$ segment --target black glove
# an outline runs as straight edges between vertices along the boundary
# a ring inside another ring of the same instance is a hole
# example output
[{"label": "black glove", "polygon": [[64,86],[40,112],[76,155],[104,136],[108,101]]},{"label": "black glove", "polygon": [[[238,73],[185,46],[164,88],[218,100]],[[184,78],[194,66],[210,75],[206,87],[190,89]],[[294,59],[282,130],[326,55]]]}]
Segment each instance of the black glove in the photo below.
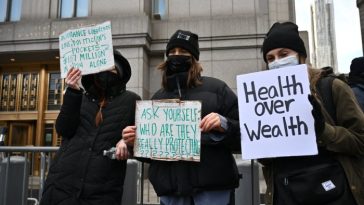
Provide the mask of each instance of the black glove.
[{"label": "black glove", "polygon": [[312,95],[309,94],[308,97],[308,99],[313,107],[312,111],[311,112],[314,118],[315,122],[314,124],[315,126],[316,137],[319,137],[322,133],[324,130],[325,126],[325,122],[324,118],[322,114],[321,107],[319,103],[316,98]]}]

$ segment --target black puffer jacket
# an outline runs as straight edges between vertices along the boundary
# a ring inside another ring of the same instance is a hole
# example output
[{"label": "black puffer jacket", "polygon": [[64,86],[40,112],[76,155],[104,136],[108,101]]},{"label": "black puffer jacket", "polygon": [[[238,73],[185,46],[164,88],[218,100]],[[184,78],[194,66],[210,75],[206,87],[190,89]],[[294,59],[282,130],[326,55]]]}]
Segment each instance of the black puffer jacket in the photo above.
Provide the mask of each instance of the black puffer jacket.
[{"label": "black puffer jacket", "polygon": [[[150,161],[149,178],[156,192],[159,196],[166,195],[190,195],[202,190],[225,190],[237,188],[239,184],[239,176],[235,160],[232,154],[232,150],[237,144],[240,148],[240,135],[238,107],[237,97],[229,87],[223,82],[217,79],[208,77],[202,77],[202,85],[192,89],[182,90],[182,100],[198,100],[202,102],[202,114],[201,119],[206,115],[212,112],[215,112],[225,117],[228,122],[228,130],[222,134],[217,132],[213,133],[202,133],[201,142],[201,162],[196,162],[178,161],[174,162],[153,160]],[[178,91],[168,91],[162,88],[154,95],[152,99],[160,99],[179,98]]]},{"label": "black puffer jacket", "polygon": [[[139,96],[132,92],[125,90],[125,82],[120,90],[107,97],[107,105],[102,110],[103,120],[99,126],[95,126],[95,118],[96,114],[99,110],[99,104],[98,100],[88,93],[84,94],[80,91],[75,90],[68,88],[64,96],[64,101],[56,123],[57,132],[62,136],[62,144],[53,161],[48,174],[42,199],[41,205],[82,205],[80,204],[95,205],[105,204],[112,205],[120,205],[122,196],[123,186],[126,168],[126,161],[113,160],[103,156],[103,150],[107,150],[115,146],[120,139],[122,131],[126,126],[134,124],[136,100],[140,100]],[[123,69],[123,73],[130,71],[130,66],[128,71]],[[130,78],[130,72],[129,77],[126,77],[126,81]],[[83,85],[88,85],[83,80]],[[88,90],[87,86],[84,89]]]}]

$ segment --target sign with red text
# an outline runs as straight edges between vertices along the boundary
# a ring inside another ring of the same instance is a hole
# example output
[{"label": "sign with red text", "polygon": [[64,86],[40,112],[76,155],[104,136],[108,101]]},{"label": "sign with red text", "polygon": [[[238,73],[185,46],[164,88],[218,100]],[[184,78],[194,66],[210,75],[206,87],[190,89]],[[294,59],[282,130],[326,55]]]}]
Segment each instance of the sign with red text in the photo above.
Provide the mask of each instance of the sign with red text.
[{"label": "sign with red text", "polygon": [[237,76],[237,91],[238,95],[241,138],[242,159],[251,159],[290,156],[314,155],[318,153],[314,126],[314,120],[311,113],[312,107],[307,97],[310,92],[307,65],[296,65],[272,70],[246,74]]},{"label": "sign with red text", "polygon": [[134,156],[138,157],[149,158],[157,160],[173,160],[196,161],[200,161],[201,133],[199,126],[201,119],[201,101],[195,101],[163,100],[147,100],[145,101],[137,101],[135,118],[136,132],[136,136],[134,146]]},{"label": "sign with red text", "polygon": [[111,70],[114,66],[113,48],[112,43],[111,25],[110,21],[108,21],[98,25],[68,30],[63,33],[59,36],[60,64],[61,77],[65,78],[69,69],[73,67],[80,69],[83,75],[94,73],[96,73],[107,70]]}]

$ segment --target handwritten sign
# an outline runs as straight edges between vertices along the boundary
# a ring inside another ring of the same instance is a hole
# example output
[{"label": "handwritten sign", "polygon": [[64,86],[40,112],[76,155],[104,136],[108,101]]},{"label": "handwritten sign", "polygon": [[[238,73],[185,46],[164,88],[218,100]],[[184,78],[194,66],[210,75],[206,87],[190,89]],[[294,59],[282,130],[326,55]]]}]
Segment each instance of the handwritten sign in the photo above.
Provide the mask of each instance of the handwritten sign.
[{"label": "handwritten sign", "polygon": [[251,159],[286,156],[292,156],[313,155],[317,154],[317,147],[314,126],[314,120],[311,113],[312,107],[308,99],[308,94],[310,94],[307,65],[298,65],[273,70],[247,74],[237,76],[237,86],[239,106],[239,116],[241,133],[242,159]]},{"label": "handwritten sign", "polygon": [[81,69],[83,75],[89,74],[112,69],[114,65],[113,50],[112,42],[111,25],[110,20],[99,25],[69,30],[62,33],[59,37],[60,61],[61,77],[65,78],[69,69],[73,67]]},{"label": "handwritten sign", "polygon": [[185,101],[177,102],[177,100],[163,100],[155,101],[137,101],[135,121],[137,129],[136,130],[136,136],[134,148],[134,155],[137,157],[149,158],[159,160],[175,160],[196,161],[200,161],[200,142],[201,132],[199,126],[201,119],[201,102],[197,101]]}]

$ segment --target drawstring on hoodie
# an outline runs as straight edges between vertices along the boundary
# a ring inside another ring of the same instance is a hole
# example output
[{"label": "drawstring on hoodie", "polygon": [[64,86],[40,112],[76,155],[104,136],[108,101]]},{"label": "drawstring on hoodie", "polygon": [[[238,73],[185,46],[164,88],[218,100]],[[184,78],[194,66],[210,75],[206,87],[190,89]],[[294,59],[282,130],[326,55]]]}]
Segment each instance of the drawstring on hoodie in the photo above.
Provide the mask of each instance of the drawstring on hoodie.
[{"label": "drawstring on hoodie", "polygon": [[176,76],[176,81],[179,94],[180,100],[182,99],[181,91],[180,87],[179,78],[180,77]]}]

